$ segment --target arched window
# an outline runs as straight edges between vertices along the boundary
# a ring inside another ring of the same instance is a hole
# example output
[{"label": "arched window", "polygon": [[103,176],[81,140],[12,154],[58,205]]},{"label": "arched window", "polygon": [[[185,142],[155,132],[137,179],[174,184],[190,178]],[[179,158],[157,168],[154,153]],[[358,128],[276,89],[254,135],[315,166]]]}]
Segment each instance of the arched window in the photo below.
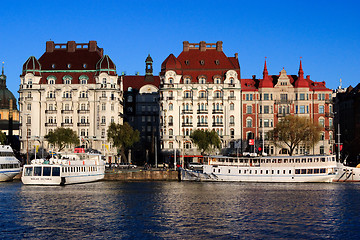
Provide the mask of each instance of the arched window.
[{"label": "arched window", "polygon": [[319,107],[319,114],[324,114],[324,107],[325,106],[321,105]]},{"label": "arched window", "polygon": [[172,125],[173,123],[173,117],[171,116],[169,116],[169,125]]},{"label": "arched window", "polygon": [[202,90],[200,91],[199,92],[199,98],[206,98],[206,91]]},{"label": "arched window", "polygon": [[247,118],[246,123],[246,127],[251,128],[252,126],[252,118]]},{"label": "arched window", "polygon": [[171,102],[169,105],[169,111],[173,110],[173,104]]},{"label": "arched window", "polygon": [[234,120],[235,120],[234,116],[230,116],[230,124],[234,124]]},{"label": "arched window", "polygon": [[169,136],[172,136],[173,134],[173,129],[169,129]]},{"label": "arched window", "polygon": [[323,128],[325,125],[325,119],[323,118],[319,118],[319,123]]},{"label": "arched window", "polygon": [[234,104],[232,103],[230,103],[230,110],[234,110]]}]

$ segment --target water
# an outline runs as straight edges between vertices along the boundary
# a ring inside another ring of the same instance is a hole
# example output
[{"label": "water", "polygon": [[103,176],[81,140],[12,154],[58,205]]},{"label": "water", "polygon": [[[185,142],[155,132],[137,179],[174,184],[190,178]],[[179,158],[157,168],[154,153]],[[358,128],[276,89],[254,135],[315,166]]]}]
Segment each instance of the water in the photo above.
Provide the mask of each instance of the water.
[{"label": "water", "polygon": [[101,182],[61,187],[25,186],[18,182],[0,183],[0,239],[7,239],[360,239],[360,184],[276,184],[254,183],[208,183],[186,182]]}]

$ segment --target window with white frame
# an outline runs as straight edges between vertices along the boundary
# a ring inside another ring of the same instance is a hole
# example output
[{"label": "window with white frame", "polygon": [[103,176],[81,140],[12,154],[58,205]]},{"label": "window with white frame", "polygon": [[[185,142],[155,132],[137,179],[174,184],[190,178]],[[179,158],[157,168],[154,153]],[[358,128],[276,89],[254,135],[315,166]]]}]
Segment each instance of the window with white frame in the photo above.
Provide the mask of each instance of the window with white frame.
[{"label": "window with white frame", "polygon": [[246,123],[246,127],[251,128],[252,126],[252,118],[247,118]]}]

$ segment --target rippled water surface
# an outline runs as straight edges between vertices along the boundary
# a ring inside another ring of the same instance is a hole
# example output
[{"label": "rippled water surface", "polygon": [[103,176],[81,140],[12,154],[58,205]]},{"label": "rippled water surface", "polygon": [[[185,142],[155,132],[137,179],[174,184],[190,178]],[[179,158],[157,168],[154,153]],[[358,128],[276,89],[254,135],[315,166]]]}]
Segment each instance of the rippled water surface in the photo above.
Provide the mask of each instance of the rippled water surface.
[{"label": "rippled water surface", "polygon": [[285,184],[251,183],[208,183],[186,182],[101,182],[61,187],[25,186],[16,181],[11,183],[0,183],[0,239],[175,239],[360,239],[360,184]]}]

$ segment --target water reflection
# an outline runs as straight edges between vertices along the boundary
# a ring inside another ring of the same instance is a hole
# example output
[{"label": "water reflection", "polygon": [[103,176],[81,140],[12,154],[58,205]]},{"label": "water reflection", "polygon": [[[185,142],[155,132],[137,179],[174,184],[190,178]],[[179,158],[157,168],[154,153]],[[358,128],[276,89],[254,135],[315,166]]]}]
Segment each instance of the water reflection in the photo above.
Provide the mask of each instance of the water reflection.
[{"label": "water reflection", "polygon": [[360,236],[357,231],[360,222],[357,215],[360,211],[360,206],[357,202],[360,196],[360,184],[297,184],[225,183],[155,182],[135,182],[131,183],[111,182],[101,182],[61,187],[25,186],[18,182],[0,184],[0,208],[2,215],[0,235],[5,239],[20,239],[24,238],[39,239],[142,239],[263,239],[275,238],[280,239],[332,238],[349,237],[353,239]]}]

